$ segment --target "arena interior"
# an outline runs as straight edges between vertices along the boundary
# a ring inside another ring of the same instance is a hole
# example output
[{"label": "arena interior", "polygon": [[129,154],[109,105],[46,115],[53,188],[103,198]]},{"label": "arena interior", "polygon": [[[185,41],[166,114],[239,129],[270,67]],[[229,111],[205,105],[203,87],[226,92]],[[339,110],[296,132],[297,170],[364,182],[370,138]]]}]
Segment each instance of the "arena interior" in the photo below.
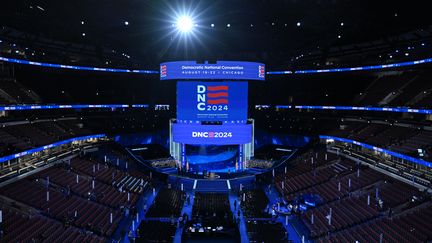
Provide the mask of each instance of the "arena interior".
[{"label": "arena interior", "polygon": [[392,242],[432,242],[432,20],[428,1],[398,2],[359,0],[272,0],[231,0],[63,1],[16,0],[0,2],[0,242],[240,242],[244,243],[307,242]]}]

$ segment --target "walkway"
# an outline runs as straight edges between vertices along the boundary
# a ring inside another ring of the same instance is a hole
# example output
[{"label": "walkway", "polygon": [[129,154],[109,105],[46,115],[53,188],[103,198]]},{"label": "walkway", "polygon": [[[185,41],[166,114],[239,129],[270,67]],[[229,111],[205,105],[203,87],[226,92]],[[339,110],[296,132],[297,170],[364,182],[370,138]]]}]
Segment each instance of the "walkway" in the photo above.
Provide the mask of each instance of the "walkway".
[{"label": "walkway", "polygon": [[[148,210],[153,203],[154,200],[160,189],[160,187],[156,187],[158,188],[155,188],[155,192],[153,195],[153,190],[148,191],[141,197],[139,202],[137,205],[138,212],[138,216],[136,215],[128,217],[131,221],[128,232],[132,231],[134,236],[136,234],[136,230],[139,226],[141,222],[141,221],[145,219],[145,215]],[[126,234],[122,241],[122,242],[127,243],[131,242],[129,240],[128,234]],[[144,210],[145,206],[143,205],[146,205],[147,210],[145,212]]]},{"label": "walkway", "polygon": [[[192,192],[186,192],[187,196],[191,197],[190,198],[190,204],[187,203],[187,201],[185,202],[182,210],[181,215],[185,214],[189,216],[188,217],[190,220],[192,217],[192,211],[194,200],[194,193]],[[176,233],[174,237],[174,243],[181,243],[181,240],[184,227],[183,226],[181,227],[177,227]]]},{"label": "walkway", "polygon": [[[279,216],[278,219],[283,225],[286,229],[289,235],[289,240],[291,240],[295,243],[301,243],[301,236],[299,236],[297,232],[294,228],[289,221],[291,217],[288,218],[288,224],[286,224],[286,218],[283,216]],[[276,188],[272,185],[270,188],[266,187],[263,188],[266,194],[269,199],[269,207],[270,207],[280,201],[280,195]],[[304,241],[307,242],[309,241]]]},{"label": "walkway", "polygon": [[[229,195],[230,207],[232,212],[236,219],[238,218],[238,211],[240,211],[240,218],[239,229],[241,240],[242,243],[249,243],[249,239],[247,235],[246,223],[244,220],[243,213],[240,206],[241,204],[240,199],[239,201],[238,195],[235,194],[237,193],[230,193]],[[234,208],[234,201],[237,200],[237,212]]]}]

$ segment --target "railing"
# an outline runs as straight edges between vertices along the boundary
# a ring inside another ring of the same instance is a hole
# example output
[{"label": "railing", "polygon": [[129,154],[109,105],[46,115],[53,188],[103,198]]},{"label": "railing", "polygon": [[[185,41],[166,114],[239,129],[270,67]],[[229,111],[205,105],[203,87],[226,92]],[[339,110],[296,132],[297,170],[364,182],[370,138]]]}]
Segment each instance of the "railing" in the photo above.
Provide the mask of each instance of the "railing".
[{"label": "railing", "polygon": [[371,145],[356,141],[349,139],[330,136],[324,135],[320,135],[319,138],[322,139],[329,141],[335,141],[347,143],[352,144],[363,147],[367,149],[368,149],[382,153],[398,158],[418,164],[431,168],[432,168],[432,162],[427,161],[409,156],[391,151],[386,149],[381,148]]}]

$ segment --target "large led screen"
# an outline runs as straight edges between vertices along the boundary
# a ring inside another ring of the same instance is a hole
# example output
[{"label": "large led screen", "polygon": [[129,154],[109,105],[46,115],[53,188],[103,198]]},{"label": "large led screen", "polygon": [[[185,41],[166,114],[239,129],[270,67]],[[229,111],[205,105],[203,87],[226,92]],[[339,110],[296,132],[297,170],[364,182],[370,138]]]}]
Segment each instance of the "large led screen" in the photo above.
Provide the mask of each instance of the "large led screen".
[{"label": "large led screen", "polygon": [[177,83],[177,119],[181,121],[232,121],[244,123],[247,119],[248,101],[248,82],[188,82],[184,81]]},{"label": "large led screen", "polygon": [[172,129],[173,141],[179,143],[195,145],[234,145],[252,143],[252,124],[233,125],[229,124],[221,125],[211,125],[189,124],[180,124],[176,123],[178,124],[173,124]]},{"label": "large led screen", "polygon": [[191,80],[196,79],[200,80],[204,79],[235,80],[258,80],[262,81],[265,80],[265,66],[263,63],[231,61],[219,61],[215,63],[198,63],[194,61],[177,61],[173,62],[160,63],[160,80]]}]

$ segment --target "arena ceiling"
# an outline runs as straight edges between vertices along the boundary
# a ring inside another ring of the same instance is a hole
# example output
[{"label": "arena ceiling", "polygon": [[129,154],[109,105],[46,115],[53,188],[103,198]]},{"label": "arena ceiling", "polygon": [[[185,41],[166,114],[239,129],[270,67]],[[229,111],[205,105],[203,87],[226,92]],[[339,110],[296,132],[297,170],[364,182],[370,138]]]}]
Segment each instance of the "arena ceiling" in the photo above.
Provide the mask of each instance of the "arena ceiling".
[{"label": "arena ceiling", "polygon": [[[324,52],[334,46],[386,39],[409,31],[425,29],[432,25],[427,1],[409,1],[331,0],[201,0],[182,1],[162,0],[95,1],[91,0],[76,0],[72,1],[14,0],[1,3],[0,14],[0,25],[16,29],[40,38],[44,37],[79,44],[94,46],[103,49],[111,49],[118,53],[136,60],[151,60],[157,63],[164,60],[187,59],[236,59],[259,60],[283,57],[289,59],[304,53],[320,50]],[[191,36],[177,35],[174,24],[178,15],[189,15],[194,18],[195,29]]]}]

